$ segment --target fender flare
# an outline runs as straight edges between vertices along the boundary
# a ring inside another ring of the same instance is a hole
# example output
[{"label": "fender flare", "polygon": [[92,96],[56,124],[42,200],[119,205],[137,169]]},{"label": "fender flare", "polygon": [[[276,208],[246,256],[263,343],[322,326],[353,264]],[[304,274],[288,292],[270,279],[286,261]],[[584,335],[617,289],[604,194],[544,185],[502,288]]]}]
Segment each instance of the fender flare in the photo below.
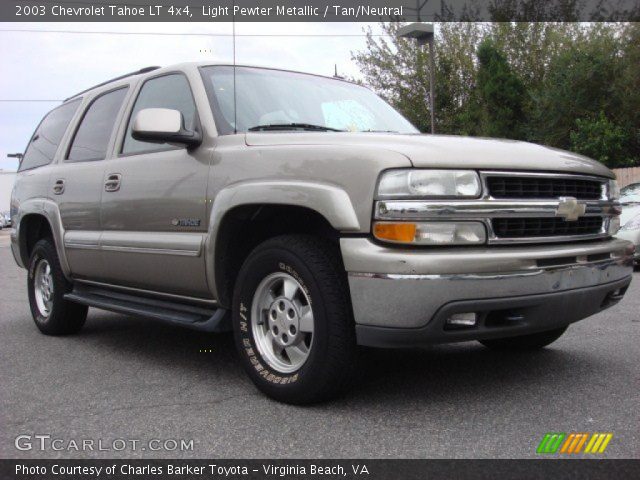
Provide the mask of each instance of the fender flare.
[{"label": "fender flare", "polygon": [[[58,206],[54,201],[48,199],[34,198],[21,203],[17,218],[18,218],[15,235],[21,261],[25,261],[23,249],[24,240],[21,236],[21,227],[23,219],[30,215],[38,215],[44,217],[49,224],[52,233],[55,246],[63,273],[67,279],[71,279],[71,272],[64,247],[64,230]],[[24,268],[28,267],[25,263]]]},{"label": "fender flare", "polygon": [[234,208],[245,205],[286,205],[307,208],[316,212],[324,217],[335,230],[343,232],[360,232],[360,225],[356,213],[350,198],[346,191],[334,185],[314,182],[284,181],[250,181],[231,185],[219,192],[215,197],[210,214],[208,235],[205,240],[205,247],[206,275],[210,290],[214,297],[218,299],[218,291],[215,278],[215,261],[216,243],[220,226],[226,214]]}]

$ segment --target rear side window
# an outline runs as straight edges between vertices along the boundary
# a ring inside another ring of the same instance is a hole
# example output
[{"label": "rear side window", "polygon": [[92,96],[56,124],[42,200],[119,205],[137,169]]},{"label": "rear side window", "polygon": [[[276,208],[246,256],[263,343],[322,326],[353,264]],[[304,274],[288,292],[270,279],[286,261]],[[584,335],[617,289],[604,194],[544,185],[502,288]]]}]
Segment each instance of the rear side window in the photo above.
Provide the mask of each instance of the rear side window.
[{"label": "rear side window", "polygon": [[80,103],[80,99],[66,103],[49,112],[43,119],[33,135],[27,148],[23,159],[20,165],[19,171],[24,171],[49,164],[53,159],[63,136]]},{"label": "rear side window", "polygon": [[87,109],[74,137],[71,147],[67,156],[67,161],[82,161],[101,160],[106,158],[108,144],[119,112],[127,92],[127,88],[122,88],[102,95],[96,98]]},{"label": "rear side window", "polygon": [[142,142],[134,139],[131,134],[132,125],[136,115],[140,110],[148,108],[166,108],[180,111],[183,115],[185,128],[189,130],[194,130],[196,119],[196,107],[187,78],[181,74],[171,74],[150,79],[144,83],[137,98],[129,119],[127,130],[122,149],[122,154],[130,154],[153,151],[164,150],[175,147],[165,144],[159,145],[155,143]]}]

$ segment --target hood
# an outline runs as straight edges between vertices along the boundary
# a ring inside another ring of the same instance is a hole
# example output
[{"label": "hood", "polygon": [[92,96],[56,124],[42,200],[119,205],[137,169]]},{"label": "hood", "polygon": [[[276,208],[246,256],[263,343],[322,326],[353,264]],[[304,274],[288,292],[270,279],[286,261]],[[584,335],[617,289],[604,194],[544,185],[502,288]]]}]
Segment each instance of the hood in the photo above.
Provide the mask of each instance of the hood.
[{"label": "hood", "polygon": [[600,163],[578,154],[530,143],[512,140],[442,135],[373,133],[329,132],[301,132],[250,132],[246,134],[246,145],[251,146],[266,146],[289,145],[369,147],[397,152],[408,157],[414,167],[433,168],[457,168],[550,171],[586,174],[615,178],[614,173]]}]

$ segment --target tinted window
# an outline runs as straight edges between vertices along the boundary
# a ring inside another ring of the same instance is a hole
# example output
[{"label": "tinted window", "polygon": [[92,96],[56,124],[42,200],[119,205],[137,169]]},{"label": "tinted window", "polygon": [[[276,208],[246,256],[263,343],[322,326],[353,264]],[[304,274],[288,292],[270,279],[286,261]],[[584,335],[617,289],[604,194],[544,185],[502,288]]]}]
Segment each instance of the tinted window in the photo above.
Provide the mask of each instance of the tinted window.
[{"label": "tinted window", "polygon": [[94,100],[88,108],[75,135],[71,148],[67,157],[69,161],[101,160],[105,158],[109,140],[114,127],[115,121],[126,94],[128,88],[123,88],[103,95]]},{"label": "tinted window", "polygon": [[19,170],[22,171],[49,164],[53,160],[60,142],[68,126],[80,103],[80,99],[66,104],[55,109],[46,115],[36,130],[28,146],[21,164]]},{"label": "tinted window", "polygon": [[196,108],[186,76],[180,74],[172,74],[151,79],[143,84],[130,116],[126,134],[122,150],[122,154],[162,150],[169,148],[175,148],[166,144],[162,145],[135,140],[131,135],[132,124],[136,115],[140,110],[148,108],[164,108],[178,110],[183,114],[185,128],[191,130],[195,128]]}]

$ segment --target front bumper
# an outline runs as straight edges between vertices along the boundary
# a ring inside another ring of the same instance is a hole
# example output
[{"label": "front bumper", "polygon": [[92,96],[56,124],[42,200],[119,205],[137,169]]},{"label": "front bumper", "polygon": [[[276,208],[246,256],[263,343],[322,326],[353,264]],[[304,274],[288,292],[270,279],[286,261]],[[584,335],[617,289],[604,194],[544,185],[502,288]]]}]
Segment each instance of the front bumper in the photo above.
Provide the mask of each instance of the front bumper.
[{"label": "front bumper", "polygon": [[[511,247],[430,249],[401,249],[385,247],[364,238],[348,238],[340,240],[343,257],[348,274],[358,342],[370,346],[407,346],[521,335],[560,327],[589,316],[616,303],[622,298],[631,280],[633,246],[628,242],[616,239],[567,245],[532,245]],[[474,327],[450,329],[445,322],[452,313],[477,312],[478,320]]]}]

